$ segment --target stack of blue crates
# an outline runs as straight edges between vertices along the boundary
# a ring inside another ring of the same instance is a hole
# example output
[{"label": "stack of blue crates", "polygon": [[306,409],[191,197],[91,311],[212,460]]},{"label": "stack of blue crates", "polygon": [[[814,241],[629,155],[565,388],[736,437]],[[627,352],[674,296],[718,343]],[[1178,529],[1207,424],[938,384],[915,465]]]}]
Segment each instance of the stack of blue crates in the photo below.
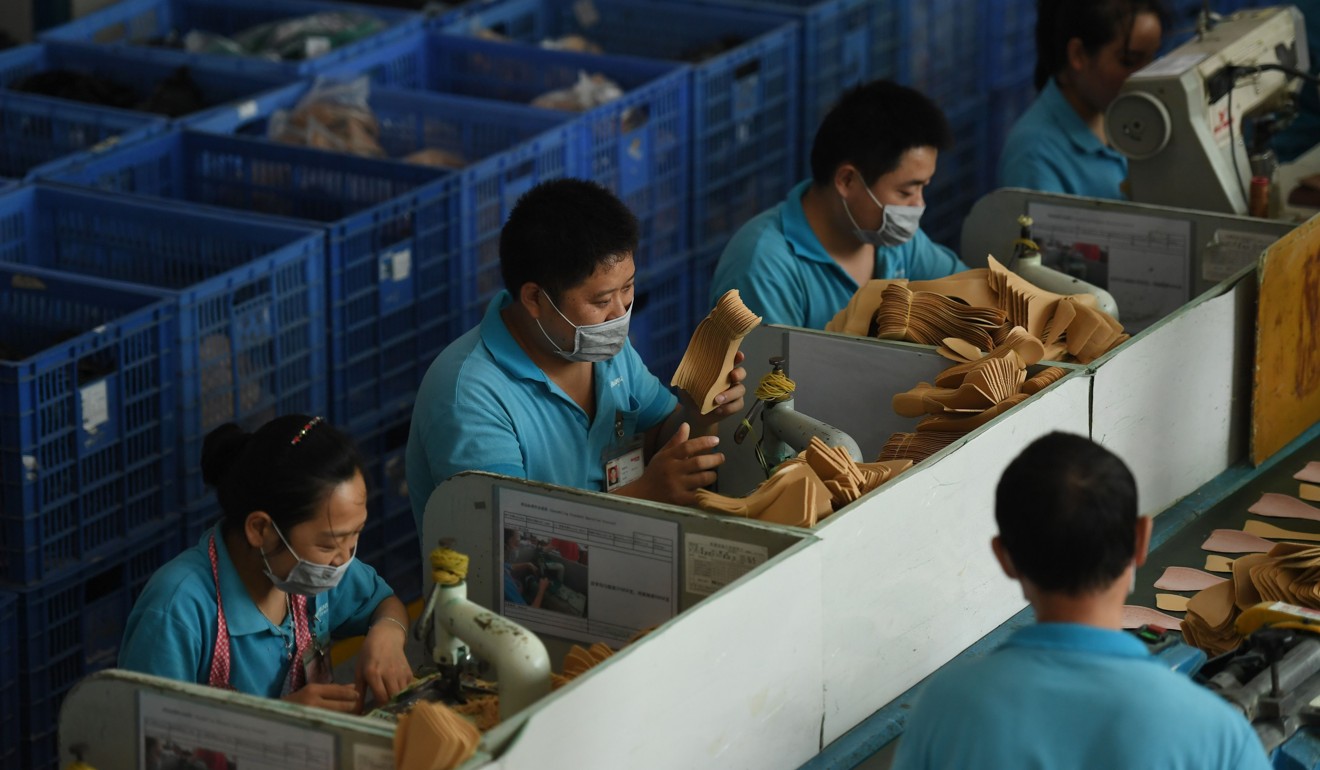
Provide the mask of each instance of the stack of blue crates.
[{"label": "stack of blue crates", "polygon": [[22,734],[20,721],[21,701],[19,686],[19,658],[18,621],[17,616],[18,596],[12,592],[0,591],[0,767],[20,767],[22,759]]},{"label": "stack of blue crates", "polygon": [[115,143],[132,141],[139,137],[166,130],[167,121],[163,118],[143,113],[80,104],[10,92],[0,92],[0,177],[21,179],[39,176],[50,164],[91,152],[103,151]]}]

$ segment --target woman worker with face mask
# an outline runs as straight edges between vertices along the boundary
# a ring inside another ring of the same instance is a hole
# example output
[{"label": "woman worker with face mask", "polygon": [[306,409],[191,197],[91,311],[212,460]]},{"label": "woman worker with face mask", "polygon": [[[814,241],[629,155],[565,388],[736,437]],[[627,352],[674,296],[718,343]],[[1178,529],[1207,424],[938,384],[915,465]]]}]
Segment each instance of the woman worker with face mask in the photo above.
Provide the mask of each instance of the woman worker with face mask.
[{"label": "woman worker with face mask", "polygon": [[821,329],[846,305],[861,285],[873,278],[937,279],[967,268],[950,249],[936,244],[918,227],[925,205],[923,191],[935,173],[938,154],[953,143],[947,122],[939,107],[919,92],[888,81],[874,81],[847,92],[825,117],[815,136],[811,154],[812,178],[792,188],[783,202],[751,219],[735,233],[721,255],[713,277],[710,298],[712,306],[725,291],[738,289],[745,304],[769,323]]},{"label": "woman worker with face mask", "polygon": [[[205,437],[201,462],[204,481],[215,489],[224,516],[198,543],[160,568],[147,583],[129,618],[118,661],[121,668],[351,713],[359,712],[368,692],[383,703],[411,682],[412,675],[403,650],[408,619],[403,605],[373,569],[355,558],[357,542],[367,518],[364,464],[349,438],[317,417],[292,415],[274,419],[250,435],[231,423],[218,428]],[[365,635],[353,684],[331,683],[327,647],[331,638]]]},{"label": "woman worker with face mask", "polygon": [[999,163],[999,185],[1110,199],[1126,199],[1120,187],[1127,175],[1127,158],[1109,146],[1104,124],[1105,111],[1118,94],[1124,82],[1134,72],[1152,62],[1160,47],[1166,12],[1158,0],[1041,0],[1038,7],[1036,86],[1041,93],[1013,127],[1005,141]]}]

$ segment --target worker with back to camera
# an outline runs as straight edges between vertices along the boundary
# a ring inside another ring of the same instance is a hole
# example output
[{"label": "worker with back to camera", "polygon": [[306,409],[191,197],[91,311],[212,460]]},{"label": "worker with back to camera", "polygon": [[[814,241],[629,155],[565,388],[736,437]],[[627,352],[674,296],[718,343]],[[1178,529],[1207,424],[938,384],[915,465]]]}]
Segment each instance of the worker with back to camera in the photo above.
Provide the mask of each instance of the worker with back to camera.
[{"label": "worker with back to camera", "polygon": [[1153,520],[1139,515],[1135,479],[1121,459],[1086,437],[1054,432],[1031,443],[1005,470],[996,489],[995,518],[999,529],[990,546],[1005,574],[1019,583],[1035,614],[1035,623],[1015,631],[1001,647],[985,656],[952,662],[922,685],[894,758],[893,770],[936,768],[1185,768],[1189,770],[1264,770],[1270,767],[1262,744],[1247,721],[1222,698],[1160,662],[1137,637],[1122,630],[1123,607],[1135,583],[1136,569],[1145,563]]},{"label": "worker with back to camera", "polygon": [[[215,489],[224,517],[193,546],[161,567],[148,582],[130,614],[118,660],[121,668],[349,713],[359,713],[368,692],[381,704],[408,685],[413,676],[404,653],[408,619],[404,606],[372,568],[355,558],[357,543],[367,517],[364,463],[350,439],[318,417],[290,415],[271,420],[251,435],[232,423],[223,425],[205,436],[201,462],[204,481]],[[327,646],[331,639],[365,634],[352,685],[331,682]]]},{"label": "worker with back to camera", "polygon": [[1131,74],[1152,62],[1157,57],[1168,14],[1159,0],[1039,0],[1036,32],[1037,54],[1034,83],[1040,94],[1013,126],[1002,149],[998,169],[998,185],[1108,199],[1127,199],[1121,187],[1128,175],[1127,158],[1110,146],[1104,123],[1105,112]]},{"label": "worker with back to camera", "polygon": [[500,265],[506,289],[492,299],[480,324],[444,349],[425,374],[415,403],[406,454],[408,488],[420,531],[426,502],[439,483],[464,470],[479,470],[567,486],[685,505],[695,500],[695,490],[712,484],[724,455],[715,452],[717,421],[742,409],[745,371],[739,366],[729,376],[729,387],[714,398],[718,407],[704,416],[686,393],[680,403],[647,368],[628,340],[636,273],[633,256],[638,244],[638,222],[625,205],[604,187],[581,179],[554,179],[534,187],[518,200],[500,234]]},{"label": "worker with back to camera", "polygon": [[871,82],[847,92],[822,120],[811,149],[811,178],[792,187],[784,201],[752,218],[736,232],[721,254],[713,276],[710,304],[730,289],[738,289],[745,304],[768,323],[822,329],[843,308],[862,285],[874,278],[936,279],[967,269],[952,250],[934,243],[918,226],[925,207],[923,191],[934,175],[939,152],[953,144],[948,123],[938,106],[915,90],[884,80]]}]

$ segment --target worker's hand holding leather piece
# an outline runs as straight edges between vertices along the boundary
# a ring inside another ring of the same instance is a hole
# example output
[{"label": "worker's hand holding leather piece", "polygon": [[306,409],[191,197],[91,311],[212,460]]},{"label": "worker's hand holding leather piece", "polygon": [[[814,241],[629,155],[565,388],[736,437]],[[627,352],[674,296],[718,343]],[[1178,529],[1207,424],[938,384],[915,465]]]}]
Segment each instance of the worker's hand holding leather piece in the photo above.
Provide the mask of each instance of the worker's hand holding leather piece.
[{"label": "worker's hand holding leather piece", "polygon": [[361,698],[357,689],[351,685],[328,683],[310,683],[283,698],[298,705],[317,707],[344,713],[354,714],[359,712]]},{"label": "worker's hand holding leather piece", "polygon": [[355,678],[357,691],[364,698],[369,689],[377,704],[384,704],[412,681],[413,673],[404,652],[406,633],[397,623],[386,621],[376,621],[368,631],[359,654]]},{"label": "worker's hand holding leather piece", "polygon": [[707,414],[702,415],[699,407],[687,391],[679,389],[678,393],[685,417],[691,424],[693,433],[697,435],[712,435],[716,430],[719,421],[725,417],[741,413],[744,408],[746,370],[740,365],[745,355],[740,351],[735,354],[734,362],[737,367],[731,371],[728,379],[729,387],[715,396],[716,408]]},{"label": "worker's hand holding leather piece", "polygon": [[618,490],[621,495],[681,505],[692,505],[695,501],[695,490],[714,484],[716,478],[715,469],[725,461],[723,453],[712,452],[720,440],[715,436],[701,436],[689,439],[690,427],[685,421],[665,445],[652,457],[640,479]]}]

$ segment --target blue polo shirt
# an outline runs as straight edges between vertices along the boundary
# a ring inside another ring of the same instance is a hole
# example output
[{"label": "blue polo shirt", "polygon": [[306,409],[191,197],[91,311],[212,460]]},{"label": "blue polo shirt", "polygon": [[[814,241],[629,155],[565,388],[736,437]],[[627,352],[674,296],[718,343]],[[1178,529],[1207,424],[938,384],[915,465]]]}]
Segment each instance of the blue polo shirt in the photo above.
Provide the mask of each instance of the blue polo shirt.
[{"label": "blue polo shirt", "polygon": [[[131,611],[119,653],[118,667],[182,681],[207,684],[215,641],[218,631],[216,592],[208,548],[210,528],[195,545],[165,564],[150,578]],[[230,684],[240,692],[279,698],[287,679],[294,641],[293,621],[290,614],[281,626],[274,626],[254,604],[232,563],[217,527],[216,540],[220,587],[231,645]],[[323,645],[331,639],[364,634],[378,604],[394,593],[369,565],[355,559],[337,586],[308,600],[312,634]]]},{"label": "blue polo shirt", "polygon": [[1070,768],[1161,768],[1165,770],[1267,770],[1270,765],[1262,745],[1245,719],[1215,694],[1159,663],[1138,640],[1128,633],[1075,624],[1041,623],[1017,631],[1001,648],[981,658],[955,662],[940,670],[922,687],[895,756],[893,770],[920,768],[1007,768],[1063,770]]},{"label": "blue polo shirt", "polygon": [[[744,303],[767,323],[821,329],[839,312],[859,289],[858,283],[827,253],[806,220],[801,198],[811,184],[809,179],[793,187],[784,201],[751,219],[732,237],[721,255],[714,273],[709,301],[712,307],[726,291],[737,288]],[[968,269],[951,250],[930,240],[920,229],[912,239],[901,246],[876,248],[875,278],[937,279]]]},{"label": "blue polo shirt", "polygon": [[1055,81],[1051,79],[1032,104],[1017,120],[1005,141],[999,161],[998,179],[1000,187],[1014,187],[1108,199],[1126,199],[1119,186],[1128,175],[1128,160],[1119,152],[1103,144],[1062,95]]},{"label": "blue polo shirt", "polygon": [[624,437],[642,433],[663,422],[674,410],[678,401],[646,367],[629,342],[612,360],[593,363],[597,410],[594,420],[529,358],[506,327],[499,312],[513,301],[506,290],[492,300],[480,324],[452,343],[434,361],[423,378],[414,407],[406,454],[407,483],[419,529],[427,500],[439,483],[464,470],[481,470],[582,489],[604,491],[604,450],[620,443],[615,431],[616,416],[621,417]]}]

